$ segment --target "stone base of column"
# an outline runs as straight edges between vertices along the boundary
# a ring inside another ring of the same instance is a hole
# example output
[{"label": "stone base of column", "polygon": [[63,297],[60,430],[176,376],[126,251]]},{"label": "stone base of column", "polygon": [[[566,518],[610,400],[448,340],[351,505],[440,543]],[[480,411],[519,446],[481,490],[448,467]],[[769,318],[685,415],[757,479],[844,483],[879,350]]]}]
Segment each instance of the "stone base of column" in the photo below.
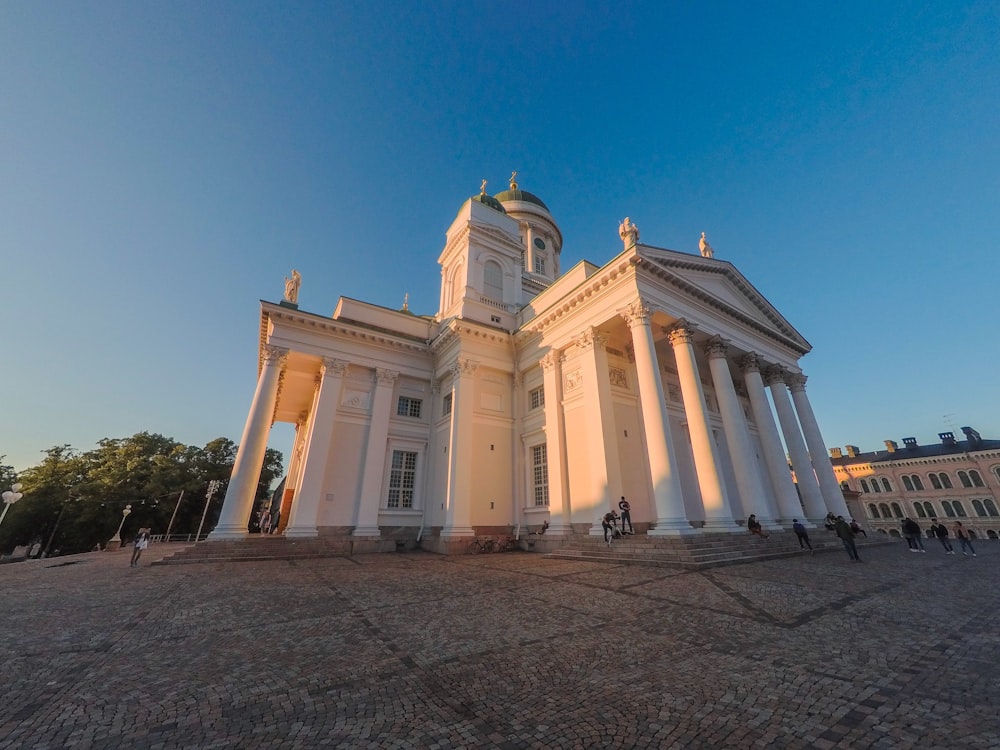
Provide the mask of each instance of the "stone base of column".
[{"label": "stone base of column", "polygon": [[287,526],[284,532],[284,536],[290,538],[314,538],[318,536],[318,529],[314,526],[300,526]]},{"label": "stone base of column", "polygon": [[687,519],[682,518],[678,519],[659,519],[655,522],[654,527],[647,531],[648,536],[658,537],[691,535],[700,533],[700,530],[693,527]]},{"label": "stone base of column", "polygon": [[442,539],[471,538],[476,536],[474,529],[471,527],[450,526],[450,527],[443,527],[439,535]]},{"label": "stone base of column", "polygon": [[706,533],[746,533],[746,528],[736,523],[734,519],[714,518],[705,519],[704,525],[701,530]]},{"label": "stone base of column", "polygon": [[551,523],[545,532],[544,536],[554,536],[563,537],[571,535],[573,533],[573,529],[571,525],[567,523],[563,524],[559,523]]},{"label": "stone base of column", "polygon": [[235,526],[227,526],[219,525],[207,536],[206,541],[233,540],[248,538],[250,535],[245,525]]},{"label": "stone base of column", "polygon": [[367,526],[356,526],[352,533],[352,536],[357,537],[363,537],[376,538],[380,537],[380,528],[376,525],[371,525]]}]

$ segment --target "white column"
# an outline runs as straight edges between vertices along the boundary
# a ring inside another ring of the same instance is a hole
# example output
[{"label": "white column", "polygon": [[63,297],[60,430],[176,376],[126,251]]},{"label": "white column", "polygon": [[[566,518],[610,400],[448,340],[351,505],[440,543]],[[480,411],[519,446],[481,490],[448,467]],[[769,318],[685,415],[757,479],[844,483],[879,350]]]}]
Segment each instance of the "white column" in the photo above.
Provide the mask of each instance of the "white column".
[{"label": "white column", "polygon": [[471,442],[474,423],[474,378],[478,363],[464,358],[458,360],[451,366],[453,389],[452,409],[449,442],[449,473],[447,487],[445,524],[440,533],[443,539],[475,536],[471,525],[472,511],[472,449]]},{"label": "white column", "polygon": [[836,479],[818,424],[805,391],[807,376],[800,374],[793,374],[787,378],[797,414],[808,448],[810,460],[818,480],[820,488],[827,510],[849,518],[850,514],[840,486]]},{"label": "white column", "polygon": [[379,537],[378,514],[381,503],[381,492],[384,478],[389,424],[395,383],[399,372],[382,369],[376,369],[369,429],[364,461],[361,490],[359,495],[356,522],[352,536]]},{"label": "white column", "polygon": [[798,488],[807,517],[814,522],[824,518],[826,511],[820,488],[809,459],[799,426],[795,416],[784,379],[785,371],[777,366],[772,366],[765,374],[791,460]]},{"label": "white column", "polygon": [[267,345],[263,351],[263,365],[240,443],[218,523],[208,538],[213,540],[245,538],[248,534],[248,523],[255,499],[277,396],[279,376],[288,356],[288,349]]},{"label": "white column", "polygon": [[696,533],[686,514],[681,486],[677,471],[677,460],[669,428],[669,420],[663,386],[655,350],[655,343],[650,322],[650,310],[643,301],[638,301],[620,313],[629,326],[633,345],[642,418],[648,456],[656,516],[653,528],[647,533],[656,536]]},{"label": "white column", "polygon": [[745,356],[741,363],[744,373],[744,378],[754,418],[758,431],[772,489],[777,502],[779,520],[787,526],[796,518],[808,525],[793,482],[771,408],[765,392],[757,355],[752,353]]},{"label": "white column", "polygon": [[295,493],[285,534],[289,537],[317,537],[317,519],[321,502],[326,490],[326,474],[329,464],[335,418],[340,398],[343,379],[348,367],[347,361],[324,358],[321,365],[319,390],[309,423],[307,438],[308,450],[303,465],[301,482]]},{"label": "white column", "polygon": [[761,479],[744,412],[733,382],[727,358],[727,344],[717,337],[707,343],[706,350],[715,391],[718,398],[725,435],[736,478],[741,508],[740,514],[743,518],[754,512],[763,525],[774,525],[776,514],[771,492],[766,491]]},{"label": "white column", "polygon": [[524,513],[527,506],[525,491],[524,447],[520,439],[523,422],[523,383],[521,374],[517,369],[517,362],[515,361],[511,379],[511,401],[512,429],[510,434],[511,442],[511,454],[512,474],[511,478],[512,498],[512,509],[518,532],[524,521]]},{"label": "white column", "polygon": [[604,536],[600,518],[607,512],[617,507],[616,498],[621,495],[621,473],[614,418],[605,336],[595,327],[591,327],[573,341],[581,349],[582,381],[585,397],[590,405],[586,413],[591,474],[590,499],[595,502],[597,512],[589,533],[596,536]]},{"label": "white column", "polygon": [[708,419],[707,408],[693,348],[693,327],[682,320],[669,330],[668,337],[674,351],[692,446],[695,465],[705,517],[704,531],[736,532],[740,527],[734,521],[722,481],[719,459]]},{"label": "white column", "polygon": [[[562,404],[562,356],[559,350],[551,350],[539,362],[543,372],[545,427],[548,467],[550,526],[546,533],[555,536],[564,536],[572,532],[572,512],[568,490],[568,483],[566,453],[565,422]],[[518,480],[522,486],[524,482],[523,476]]]}]

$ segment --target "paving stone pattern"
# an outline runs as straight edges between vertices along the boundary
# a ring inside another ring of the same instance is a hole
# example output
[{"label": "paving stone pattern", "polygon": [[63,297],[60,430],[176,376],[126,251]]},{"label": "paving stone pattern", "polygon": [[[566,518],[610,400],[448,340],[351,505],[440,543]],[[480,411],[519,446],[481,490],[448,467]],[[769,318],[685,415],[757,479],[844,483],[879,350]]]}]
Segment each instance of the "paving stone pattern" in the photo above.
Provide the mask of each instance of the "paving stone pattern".
[{"label": "paving stone pattern", "polygon": [[1000,544],[982,541],[977,558],[909,553],[902,543],[863,550],[865,563],[853,564],[842,551],[697,571],[548,559],[529,553],[444,557],[406,553],[318,559],[150,567],[149,563],[173,550],[154,544],[137,570],[129,567],[127,550],[0,566],[3,611],[0,617],[0,749],[115,748],[867,748],[1000,748]]}]

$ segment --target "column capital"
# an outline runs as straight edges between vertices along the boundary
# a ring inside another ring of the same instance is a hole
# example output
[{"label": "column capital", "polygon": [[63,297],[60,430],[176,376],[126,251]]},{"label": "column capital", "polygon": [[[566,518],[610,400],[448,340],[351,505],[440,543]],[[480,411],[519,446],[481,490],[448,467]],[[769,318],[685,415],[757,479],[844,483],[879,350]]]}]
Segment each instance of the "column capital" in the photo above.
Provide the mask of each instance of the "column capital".
[{"label": "column capital", "polygon": [[580,348],[584,350],[589,350],[594,348],[603,349],[607,342],[607,337],[595,327],[588,329],[573,339],[574,343]]},{"label": "column capital", "polygon": [[787,371],[782,367],[778,365],[773,365],[766,368],[763,374],[766,383],[769,386],[781,384],[782,385],[786,384]]},{"label": "column capital", "polygon": [[331,374],[342,378],[346,373],[350,365],[348,361],[338,359],[323,357],[321,367],[321,375]]},{"label": "column capital", "polygon": [[808,377],[801,373],[791,373],[786,376],[785,380],[789,386],[790,389],[793,393],[798,392],[804,392],[805,390],[806,382]]},{"label": "column capital", "polygon": [[296,421],[296,427],[298,428],[306,424],[308,420],[309,414],[308,410],[303,410],[298,413]]},{"label": "column capital", "polygon": [[761,364],[759,357],[756,353],[750,352],[742,357],[739,362],[741,368],[745,373],[756,372],[760,372]]},{"label": "column capital", "polygon": [[380,368],[376,368],[375,375],[377,386],[392,386],[395,382],[399,375],[399,372]]},{"label": "column capital", "polygon": [[706,342],[704,349],[709,359],[726,359],[728,351],[728,342],[720,337],[716,336]]},{"label": "column capital", "polygon": [[476,371],[479,365],[477,361],[465,358],[460,358],[450,365],[449,369],[453,376],[458,377],[465,375],[473,375]]},{"label": "column capital", "polygon": [[684,344],[688,344],[692,343],[696,327],[687,321],[682,319],[672,326],[665,329],[669,343],[675,347]]},{"label": "column capital", "polygon": [[290,351],[286,348],[270,345],[266,345],[263,349],[262,356],[264,366],[273,366],[271,365],[283,366],[287,361]]},{"label": "column capital", "polygon": [[539,360],[539,366],[544,370],[549,370],[556,366],[561,360],[561,353],[556,350],[551,350]]},{"label": "column capital", "polygon": [[652,313],[651,308],[647,302],[640,298],[619,311],[619,315],[623,318],[630,329],[638,326],[649,325]]}]

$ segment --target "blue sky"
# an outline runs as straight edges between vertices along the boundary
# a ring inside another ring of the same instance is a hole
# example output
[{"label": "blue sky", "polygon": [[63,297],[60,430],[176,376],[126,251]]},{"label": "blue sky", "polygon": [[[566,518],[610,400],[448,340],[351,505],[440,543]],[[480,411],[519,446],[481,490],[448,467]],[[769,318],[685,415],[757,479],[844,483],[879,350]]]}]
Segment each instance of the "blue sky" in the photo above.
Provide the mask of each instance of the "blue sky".
[{"label": "blue sky", "polygon": [[[497,193],[515,168],[521,186],[545,199],[564,233],[563,268],[582,258],[602,264],[619,251],[618,221],[630,215],[648,244],[693,252],[704,230],[719,257],[733,262],[815,347],[802,363],[827,446],[856,444],[869,451],[907,435],[934,443],[938,432],[970,424],[987,437],[1000,437],[1000,407],[994,385],[1000,364],[995,307],[1000,229],[1000,4],[951,2],[587,3],[351,2],[305,3],[199,2],[41,3],[16,0],[0,11],[0,265],[3,281],[0,454],[19,470],[39,462],[46,447],[66,443],[85,451],[101,439],[150,430],[199,446],[219,435],[239,440],[256,381],[258,299],[280,300],[284,277],[294,266],[302,273],[301,308],[330,315],[340,294],[398,308],[406,292],[416,313],[436,311],[443,232],[484,177]],[[277,427],[271,445],[288,453],[291,430]]]}]

